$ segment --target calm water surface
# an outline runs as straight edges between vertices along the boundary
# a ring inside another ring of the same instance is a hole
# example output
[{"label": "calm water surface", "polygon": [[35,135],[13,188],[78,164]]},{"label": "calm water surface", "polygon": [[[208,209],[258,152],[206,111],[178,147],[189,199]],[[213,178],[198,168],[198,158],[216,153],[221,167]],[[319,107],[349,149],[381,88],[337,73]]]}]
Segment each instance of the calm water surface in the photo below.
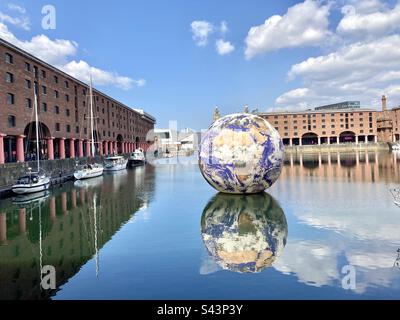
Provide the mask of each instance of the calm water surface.
[{"label": "calm water surface", "polygon": [[[395,205],[389,189],[399,185],[400,173],[396,154],[382,153],[335,154],[288,156],[280,180],[265,194],[246,197],[217,194],[204,180],[195,164],[190,164],[190,158],[169,159],[156,165],[137,168],[78,183],[71,182],[56,187],[39,199],[6,199],[0,201],[0,299],[276,299],[294,298],[341,299],[400,299],[400,268],[396,264],[400,242],[400,208]],[[57,290],[52,291],[40,290],[41,266],[52,265],[56,268]],[[356,284],[355,289],[345,290],[342,286],[342,268],[347,265],[355,266]]]}]

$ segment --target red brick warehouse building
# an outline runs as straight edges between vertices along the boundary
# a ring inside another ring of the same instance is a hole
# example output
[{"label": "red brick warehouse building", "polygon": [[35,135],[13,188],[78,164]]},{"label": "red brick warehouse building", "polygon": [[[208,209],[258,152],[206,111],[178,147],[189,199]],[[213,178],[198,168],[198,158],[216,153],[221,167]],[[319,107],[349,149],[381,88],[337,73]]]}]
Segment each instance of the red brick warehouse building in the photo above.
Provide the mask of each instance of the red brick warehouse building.
[{"label": "red brick warehouse building", "polygon": [[[5,41],[0,38],[0,164],[7,162],[23,162],[29,159],[34,152],[36,137],[33,113],[34,99],[34,87],[36,87],[38,100],[40,149],[41,157],[48,160],[89,156],[90,152],[89,99],[89,90],[88,85],[76,79]],[[96,90],[93,90],[94,100],[95,125],[94,136],[97,154],[128,153],[137,148],[147,149],[149,142],[145,140],[147,133],[154,128],[155,118],[141,110],[133,109]]]}]

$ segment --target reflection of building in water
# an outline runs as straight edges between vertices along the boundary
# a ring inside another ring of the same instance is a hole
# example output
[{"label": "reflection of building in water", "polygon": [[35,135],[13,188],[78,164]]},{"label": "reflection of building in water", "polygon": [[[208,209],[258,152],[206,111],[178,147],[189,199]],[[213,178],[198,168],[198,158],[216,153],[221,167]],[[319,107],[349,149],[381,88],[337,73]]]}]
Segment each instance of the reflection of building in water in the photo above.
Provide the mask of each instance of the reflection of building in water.
[{"label": "reflection of building in water", "polygon": [[281,253],[286,243],[287,235],[287,224],[285,216],[280,206],[269,194],[262,194],[242,196],[223,194],[218,194],[209,202],[204,210],[201,221],[202,237],[208,252],[223,269],[239,272],[258,272],[271,265]]},{"label": "reflection of building in water", "polygon": [[[0,299],[37,299],[48,298],[55,292],[40,290],[40,231],[42,235],[42,264],[56,267],[57,289],[79,271],[82,266],[96,254],[96,250],[100,250],[132,215],[151,200],[154,189],[154,169],[150,167],[148,178],[143,180],[148,186],[141,185],[139,189],[135,188],[133,177],[126,185],[114,191],[112,180],[106,178],[103,184],[96,186],[73,188],[73,183],[69,184],[50,196],[48,200],[42,204],[41,229],[39,225],[38,207],[31,209],[30,205],[20,206],[8,204],[8,206],[0,208]],[[94,211],[94,202],[97,207]]]},{"label": "reflection of building in water", "polygon": [[331,179],[342,179],[348,182],[376,182],[381,181],[398,183],[400,180],[400,172],[398,166],[400,159],[398,154],[394,153],[359,152],[346,154],[342,153],[306,154],[286,154],[285,165],[282,170],[280,179],[297,177],[317,177]]}]

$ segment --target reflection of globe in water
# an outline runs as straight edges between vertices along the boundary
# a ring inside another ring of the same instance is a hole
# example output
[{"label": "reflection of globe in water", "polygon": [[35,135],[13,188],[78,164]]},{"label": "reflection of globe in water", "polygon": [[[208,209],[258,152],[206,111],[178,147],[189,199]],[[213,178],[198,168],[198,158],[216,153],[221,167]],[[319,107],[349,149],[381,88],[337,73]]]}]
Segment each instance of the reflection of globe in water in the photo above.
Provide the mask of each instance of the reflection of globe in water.
[{"label": "reflection of globe in water", "polygon": [[213,123],[209,129],[203,134],[199,152],[199,161],[200,169],[205,179],[215,188],[219,191],[226,193],[256,193],[261,192],[270,187],[278,178],[282,169],[284,149],[283,144],[278,131],[265,120],[258,116],[250,114],[232,114],[219,119]]},{"label": "reflection of globe in water", "polygon": [[228,195],[219,193],[207,205],[203,213],[201,223],[202,237],[209,253],[222,268],[241,273],[248,272],[259,272],[265,268],[270,266],[281,253],[286,243],[287,235],[287,223],[283,210],[271,196],[265,193],[243,196]]}]

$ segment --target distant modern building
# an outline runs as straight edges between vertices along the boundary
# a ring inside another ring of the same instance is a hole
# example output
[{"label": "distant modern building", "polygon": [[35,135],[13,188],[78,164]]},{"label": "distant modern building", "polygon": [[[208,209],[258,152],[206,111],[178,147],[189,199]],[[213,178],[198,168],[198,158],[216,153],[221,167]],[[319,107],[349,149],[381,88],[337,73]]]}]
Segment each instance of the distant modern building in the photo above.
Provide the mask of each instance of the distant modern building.
[{"label": "distant modern building", "polygon": [[359,109],[360,107],[360,101],[344,101],[346,102],[335,103],[333,104],[320,106],[315,108],[315,110],[335,110],[354,109]]}]

